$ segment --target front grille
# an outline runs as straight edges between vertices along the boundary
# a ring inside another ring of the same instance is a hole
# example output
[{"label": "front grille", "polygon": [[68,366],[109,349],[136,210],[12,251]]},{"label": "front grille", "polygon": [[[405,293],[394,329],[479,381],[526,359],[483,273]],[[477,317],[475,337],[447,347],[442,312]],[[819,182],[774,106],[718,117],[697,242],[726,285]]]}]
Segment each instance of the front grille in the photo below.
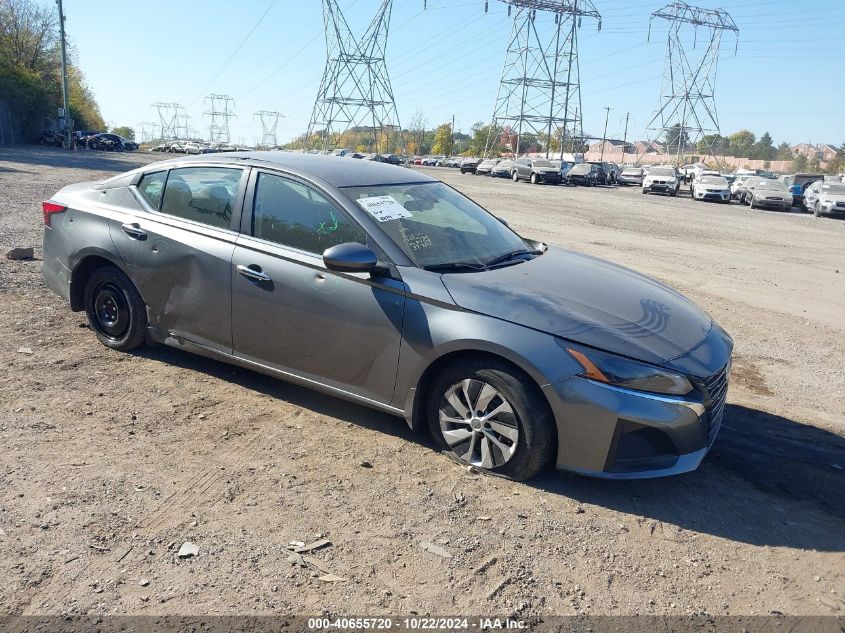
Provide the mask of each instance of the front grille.
[{"label": "front grille", "polygon": [[781,201],[783,201],[784,200],[780,197],[766,197],[766,200]]},{"label": "front grille", "polygon": [[845,202],[837,202],[836,205],[837,208],[845,208]]},{"label": "front grille", "polygon": [[705,393],[705,406],[706,412],[705,419],[708,446],[712,445],[721,425],[725,406],[729,380],[730,362],[723,368],[702,382]]}]

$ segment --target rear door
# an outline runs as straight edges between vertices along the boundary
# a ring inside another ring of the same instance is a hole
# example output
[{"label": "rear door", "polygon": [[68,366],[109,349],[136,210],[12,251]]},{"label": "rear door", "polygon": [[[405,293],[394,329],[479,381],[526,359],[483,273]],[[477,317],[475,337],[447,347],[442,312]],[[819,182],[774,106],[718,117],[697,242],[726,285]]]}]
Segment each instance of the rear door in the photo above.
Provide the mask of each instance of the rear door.
[{"label": "rear door", "polygon": [[399,280],[367,273],[340,273],[326,270],[321,257],[326,248],[345,242],[365,243],[378,252],[365,233],[330,196],[309,183],[274,171],[253,170],[244,209],[244,221],[231,266],[234,351],[237,356],[298,377],[385,404],[392,400],[398,361],[406,286]]},{"label": "rear door", "polygon": [[147,306],[150,325],[158,329],[161,336],[182,339],[224,353],[232,352],[231,317],[231,259],[234,251],[246,179],[246,169],[216,165],[184,167],[145,174],[136,185],[129,188],[136,211],[114,218],[110,224],[110,233],[117,249]]}]

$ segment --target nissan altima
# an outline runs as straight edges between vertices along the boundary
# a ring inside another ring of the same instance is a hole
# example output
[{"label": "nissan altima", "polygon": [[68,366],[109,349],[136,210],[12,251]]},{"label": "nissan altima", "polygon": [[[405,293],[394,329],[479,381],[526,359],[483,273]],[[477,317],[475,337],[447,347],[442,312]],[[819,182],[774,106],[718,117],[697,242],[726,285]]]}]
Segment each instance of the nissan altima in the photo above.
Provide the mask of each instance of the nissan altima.
[{"label": "nissan altima", "polygon": [[44,223],[43,274],[47,284],[77,311],[85,311],[94,335],[107,347],[126,353],[145,344],[164,344],[239,365],[400,416],[414,429],[429,428],[439,448],[460,462],[514,479],[527,479],[553,462],[560,469],[607,478],[653,477],[695,470],[713,443],[723,418],[733,340],[704,311],[664,284],[613,263],[523,237],[461,193],[424,173],[380,163],[283,152],[245,152],[191,157],[154,163],[109,179],[64,187],[42,205]]}]

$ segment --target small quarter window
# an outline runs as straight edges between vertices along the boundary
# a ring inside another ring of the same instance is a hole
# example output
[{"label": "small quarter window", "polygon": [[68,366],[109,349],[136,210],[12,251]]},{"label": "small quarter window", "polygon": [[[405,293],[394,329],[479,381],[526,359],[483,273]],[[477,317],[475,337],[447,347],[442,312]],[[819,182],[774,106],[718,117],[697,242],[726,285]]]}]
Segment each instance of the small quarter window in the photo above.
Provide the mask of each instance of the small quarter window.
[{"label": "small quarter window", "polygon": [[159,210],[167,171],[162,171],[144,175],[141,179],[137,188],[143,198],[154,210]]}]

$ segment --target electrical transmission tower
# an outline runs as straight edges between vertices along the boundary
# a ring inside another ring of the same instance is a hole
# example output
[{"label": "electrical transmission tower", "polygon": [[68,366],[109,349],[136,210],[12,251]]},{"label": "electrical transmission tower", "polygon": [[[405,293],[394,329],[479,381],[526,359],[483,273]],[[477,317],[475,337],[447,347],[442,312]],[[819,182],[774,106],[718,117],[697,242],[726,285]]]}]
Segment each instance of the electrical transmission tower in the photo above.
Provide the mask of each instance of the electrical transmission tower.
[{"label": "electrical transmission tower", "polygon": [[[654,18],[668,20],[667,50],[659,104],[646,130],[649,140],[658,140],[666,146],[666,153],[675,155],[679,165],[688,149],[695,148],[703,139],[707,155],[713,155],[713,144],[720,131],[715,102],[715,81],[722,34],[726,31],[733,32],[738,47],[738,28],[728,13],[721,9],[713,10],[694,7],[679,0],[651,14],[649,35]],[[697,55],[691,51],[698,45],[699,29],[703,31],[705,45],[702,53]]]},{"label": "electrical transmission tower", "polygon": [[185,116],[185,108],[178,103],[156,102],[150,106],[156,109],[158,115],[160,128],[160,139],[178,139],[182,129],[182,121]]},{"label": "electrical transmission tower", "polygon": [[279,119],[285,117],[279,112],[262,110],[255,113],[254,118],[260,119],[262,130],[261,147],[277,147],[277,128]]},{"label": "electrical transmission tower", "polygon": [[141,143],[147,143],[161,137],[156,135],[157,124],[152,122],[141,122],[136,125]]},{"label": "electrical transmission tower", "polygon": [[236,117],[231,107],[234,103],[234,99],[228,95],[210,94],[204,98],[209,105],[209,109],[204,114],[212,119],[209,126],[209,142],[230,143],[230,127],[229,123],[230,119]]},{"label": "electrical transmission tower", "polygon": [[582,114],[577,43],[577,32],[583,17],[594,18],[601,30],[601,17],[590,0],[500,0],[508,5],[508,16],[514,11],[512,29],[485,151],[486,156],[492,151],[498,138],[517,155],[525,149],[526,141],[544,140],[546,158],[550,155],[552,138],[559,139],[562,154],[565,142],[580,142],[583,138]]},{"label": "electrical transmission tower", "polygon": [[343,146],[348,132],[363,132],[362,139],[368,136],[371,152],[391,152],[399,148],[404,152],[404,140],[385,61],[385,53],[393,0],[380,0],[380,6],[361,39],[355,38],[335,0],[323,0],[323,15],[326,34],[327,60],[306,136],[306,147],[327,151]]}]

